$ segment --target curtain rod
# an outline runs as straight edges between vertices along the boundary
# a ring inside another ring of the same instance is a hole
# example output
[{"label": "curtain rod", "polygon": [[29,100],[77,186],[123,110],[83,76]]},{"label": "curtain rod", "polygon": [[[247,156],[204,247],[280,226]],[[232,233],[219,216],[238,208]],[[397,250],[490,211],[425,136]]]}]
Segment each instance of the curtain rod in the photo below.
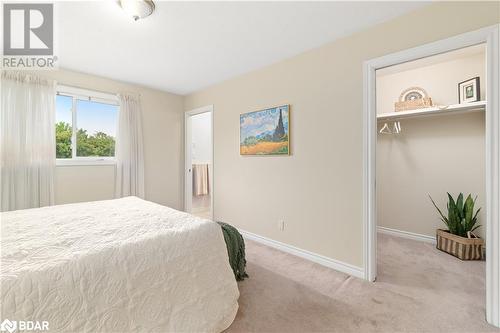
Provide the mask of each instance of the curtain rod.
[{"label": "curtain rod", "polygon": [[95,88],[89,88],[80,86],[76,86],[71,84],[67,84],[62,82],[56,81],[58,85],[65,86],[70,88],[79,89],[84,89],[94,91],[100,93],[113,95],[117,95],[116,96],[121,93],[132,94],[137,96],[142,97],[142,94],[137,92],[124,91],[118,92],[112,92],[94,89]]}]

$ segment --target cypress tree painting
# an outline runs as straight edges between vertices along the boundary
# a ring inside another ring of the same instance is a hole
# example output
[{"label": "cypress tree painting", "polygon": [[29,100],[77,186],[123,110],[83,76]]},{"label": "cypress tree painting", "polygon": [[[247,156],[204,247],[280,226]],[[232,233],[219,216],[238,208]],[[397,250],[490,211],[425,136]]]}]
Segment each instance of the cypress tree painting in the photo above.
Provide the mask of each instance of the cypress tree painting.
[{"label": "cypress tree painting", "polygon": [[289,105],[284,105],[276,107],[254,112],[247,113],[240,115],[240,155],[289,155]]}]

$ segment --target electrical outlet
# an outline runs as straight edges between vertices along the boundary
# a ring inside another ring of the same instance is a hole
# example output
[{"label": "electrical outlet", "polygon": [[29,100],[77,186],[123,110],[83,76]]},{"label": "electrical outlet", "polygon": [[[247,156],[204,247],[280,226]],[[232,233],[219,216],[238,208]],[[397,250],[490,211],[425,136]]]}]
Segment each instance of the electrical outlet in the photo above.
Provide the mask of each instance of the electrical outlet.
[{"label": "electrical outlet", "polygon": [[284,231],[285,227],[285,223],[284,220],[280,220],[278,224],[279,228],[280,231]]}]

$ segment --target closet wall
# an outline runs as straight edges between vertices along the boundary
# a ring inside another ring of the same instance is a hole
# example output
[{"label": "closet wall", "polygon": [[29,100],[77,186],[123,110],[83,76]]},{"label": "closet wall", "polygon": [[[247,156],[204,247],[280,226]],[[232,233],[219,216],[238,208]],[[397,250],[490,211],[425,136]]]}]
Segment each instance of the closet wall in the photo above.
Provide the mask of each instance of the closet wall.
[{"label": "closet wall", "polygon": [[[446,207],[446,191],[455,196],[461,192],[478,195],[477,206],[484,209],[485,195],[485,121],[484,112],[475,112],[462,114],[449,114],[427,117],[407,119],[401,121],[402,133],[397,135],[378,134],[377,151],[377,194],[378,226],[425,235],[434,236],[436,228],[444,227],[427,195],[431,195],[440,207]],[[485,100],[485,56],[483,47],[480,46],[413,63],[400,65],[377,72],[377,113],[394,112],[394,103],[405,88],[416,86],[424,88],[437,105],[458,104],[458,83],[476,76],[480,76],[481,100]],[[485,211],[479,214],[480,223],[484,225]],[[484,238],[484,227],[476,231]],[[384,123],[379,122],[379,127]]]}]

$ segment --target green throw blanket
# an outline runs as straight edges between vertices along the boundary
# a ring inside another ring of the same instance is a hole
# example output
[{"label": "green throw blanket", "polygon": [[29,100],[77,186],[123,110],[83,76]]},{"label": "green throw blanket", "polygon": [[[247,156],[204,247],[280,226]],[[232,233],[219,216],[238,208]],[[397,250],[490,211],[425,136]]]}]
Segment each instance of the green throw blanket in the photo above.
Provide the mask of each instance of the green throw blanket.
[{"label": "green throw blanket", "polygon": [[245,253],[245,246],[243,238],[236,228],[226,223],[222,222],[216,222],[221,226],[228,251],[229,261],[237,281],[240,281],[249,276],[245,271],[246,264]]}]

